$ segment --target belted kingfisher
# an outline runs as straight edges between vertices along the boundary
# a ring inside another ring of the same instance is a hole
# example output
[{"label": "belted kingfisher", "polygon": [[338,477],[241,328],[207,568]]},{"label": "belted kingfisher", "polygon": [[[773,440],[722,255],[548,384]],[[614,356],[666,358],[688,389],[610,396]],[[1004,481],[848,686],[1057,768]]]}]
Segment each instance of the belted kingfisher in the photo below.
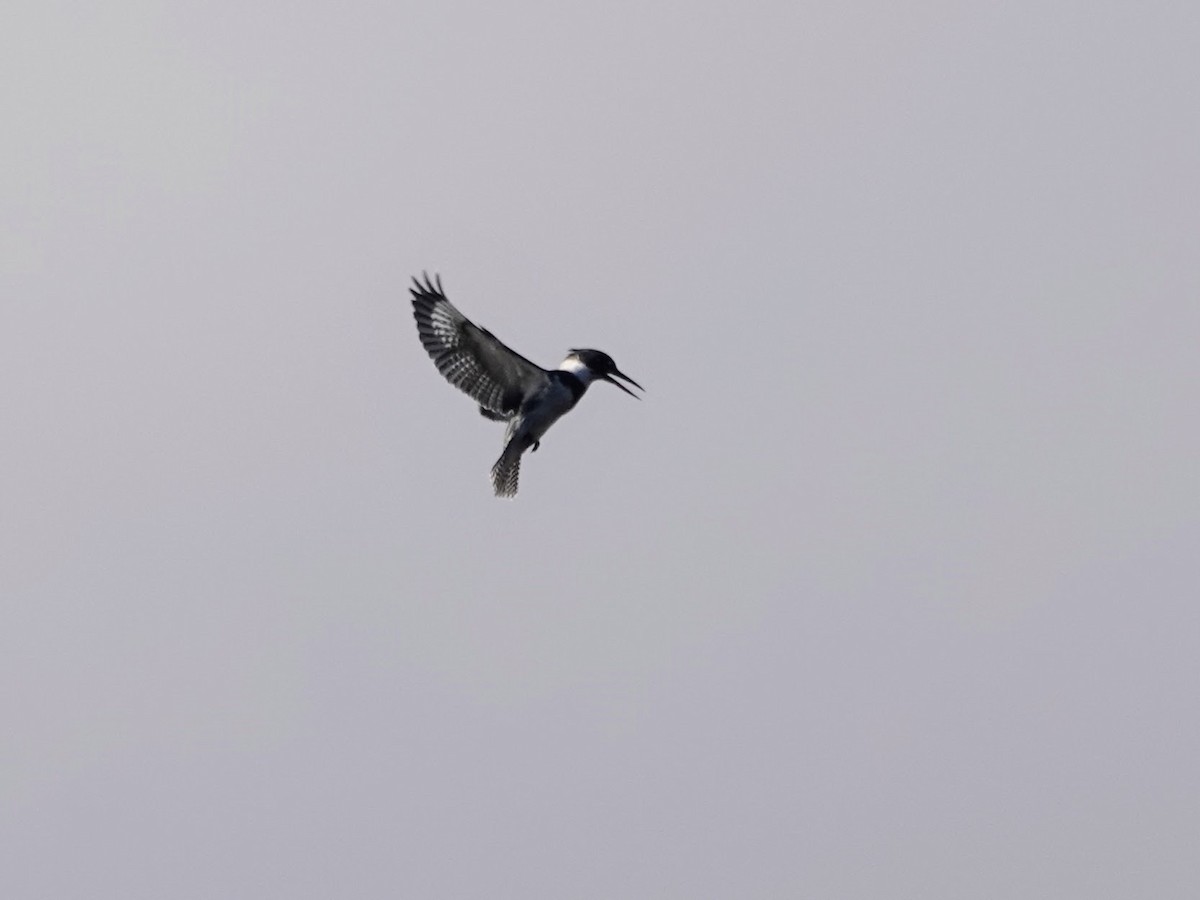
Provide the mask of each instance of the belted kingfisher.
[{"label": "belted kingfisher", "polygon": [[641,398],[612,377],[620,378],[644,391],[637,382],[620,372],[610,356],[595,349],[573,349],[557,369],[547,371],[514,351],[488,331],[477,326],[460,313],[445,297],[439,275],[433,281],[424,273],[424,283],[415,278],[410,289],[420,341],[446,380],[476,400],[481,414],[490,420],[507,422],[504,450],[490,471],[496,497],[513,497],[517,494],[520,459],[526,449],[538,450],[542,436],[558,419],[573,408],[594,380],[609,382],[637,399]]}]

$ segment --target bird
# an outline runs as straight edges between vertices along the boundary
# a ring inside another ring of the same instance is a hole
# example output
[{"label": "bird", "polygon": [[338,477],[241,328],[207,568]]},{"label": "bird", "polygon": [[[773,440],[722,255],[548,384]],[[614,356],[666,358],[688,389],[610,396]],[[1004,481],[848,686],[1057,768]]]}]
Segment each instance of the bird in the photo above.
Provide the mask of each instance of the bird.
[{"label": "bird", "polygon": [[571,349],[557,369],[545,369],[517,353],[485,329],[466,318],[446,297],[438,274],[432,279],[423,271],[423,282],[413,276],[412,299],[413,313],[421,343],[444,378],[478,403],[480,414],[491,420],[507,423],[502,453],[489,472],[496,497],[513,498],[517,493],[521,458],[526,450],[536,451],[547,430],[577,404],[593,381],[603,381],[614,385],[636,399],[642,399],[617,379],[621,379],[644,392],[642,386],[619,370],[610,355],[595,349]]}]

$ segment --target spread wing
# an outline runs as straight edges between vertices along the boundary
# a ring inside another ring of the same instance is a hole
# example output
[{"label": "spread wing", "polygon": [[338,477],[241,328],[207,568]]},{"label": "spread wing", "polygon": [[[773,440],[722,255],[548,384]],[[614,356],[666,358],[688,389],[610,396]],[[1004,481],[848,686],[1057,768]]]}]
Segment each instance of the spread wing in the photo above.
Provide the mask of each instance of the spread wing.
[{"label": "spread wing", "polygon": [[477,326],[460,313],[445,297],[439,277],[432,280],[424,273],[424,283],[414,278],[414,287],[410,288],[419,338],[438,369],[449,382],[472,397],[487,415],[488,411],[503,419],[516,411],[528,390],[547,377],[546,371],[502,343],[488,331]]}]

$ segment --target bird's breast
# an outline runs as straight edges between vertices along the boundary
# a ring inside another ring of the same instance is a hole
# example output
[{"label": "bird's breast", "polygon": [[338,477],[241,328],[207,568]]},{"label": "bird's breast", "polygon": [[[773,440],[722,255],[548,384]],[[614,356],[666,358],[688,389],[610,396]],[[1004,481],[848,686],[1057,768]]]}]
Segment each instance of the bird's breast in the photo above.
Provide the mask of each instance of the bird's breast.
[{"label": "bird's breast", "polygon": [[522,423],[521,430],[536,440],[540,438],[550,426],[575,405],[577,397],[567,386],[556,381],[552,381],[523,402],[520,412]]}]

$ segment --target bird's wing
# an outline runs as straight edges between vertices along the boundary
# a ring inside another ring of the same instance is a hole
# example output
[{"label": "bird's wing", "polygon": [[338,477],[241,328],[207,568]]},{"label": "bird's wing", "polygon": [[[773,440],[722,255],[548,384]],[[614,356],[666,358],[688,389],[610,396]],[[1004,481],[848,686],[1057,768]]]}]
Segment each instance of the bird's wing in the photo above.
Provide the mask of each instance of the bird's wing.
[{"label": "bird's wing", "polygon": [[507,347],[488,331],[477,326],[460,313],[444,296],[439,276],[432,281],[426,273],[423,284],[415,278],[411,291],[415,318],[421,342],[443,376],[453,385],[471,396],[483,408],[506,418],[517,410],[524,395],[538,381],[547,377],[546,370]]}]

